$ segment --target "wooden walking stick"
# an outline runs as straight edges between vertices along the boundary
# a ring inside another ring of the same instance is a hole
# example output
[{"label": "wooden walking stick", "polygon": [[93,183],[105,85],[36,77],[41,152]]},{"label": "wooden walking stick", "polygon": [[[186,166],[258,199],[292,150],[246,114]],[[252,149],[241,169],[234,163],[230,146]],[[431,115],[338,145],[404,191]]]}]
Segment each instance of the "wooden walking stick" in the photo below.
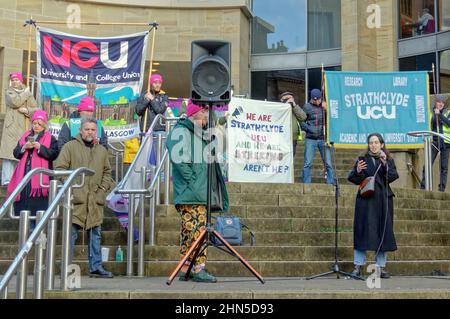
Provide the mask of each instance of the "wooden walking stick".
[{"label": "wooden walking stick", "polygon": [[[149,75],[147,89],[147,93],[150,93],[151,87],[150,79],[152,75],[153,66],[154,52],[155,40],[156,32],[158,25],[155,21],[153,24],[153,31],[152,42],[151,53],[150,62]],[[144,117],[143,128],[143,133],[146,133],[147,129],[147,128],[148,108],[146,108]]]},{"label": "wooden walking stick", "polygon": [[[28,38],[28,48],[27,67],[27,75],[26,86],[31,90],[29,87],[30,83],[31,63],[31,54],[32,38],[32,34],[33,22],[32,17],[30,14],[30,19],[28,22],[29,27]],[[29,119],[25,116],[24,115],[25,127],[26,132],[30,129],[29,124]]]},{"label": "wooden walking stick", "polygon": [[[322,114],[323,134],[325,144],[324,161],[324,178],[327,179],[327,169],[326,171],[327,156],[326,147],[328,146],[327,142],[327,138],[326,123],[327,125],[326,116],[326,112],[324,108],[323,108],[321,103],[320,107],[322,108]],[[325,98],[325,89],[324,70],[324,66],[322,63],[321,70],[321,81],[322,103],[326,101]]]}]

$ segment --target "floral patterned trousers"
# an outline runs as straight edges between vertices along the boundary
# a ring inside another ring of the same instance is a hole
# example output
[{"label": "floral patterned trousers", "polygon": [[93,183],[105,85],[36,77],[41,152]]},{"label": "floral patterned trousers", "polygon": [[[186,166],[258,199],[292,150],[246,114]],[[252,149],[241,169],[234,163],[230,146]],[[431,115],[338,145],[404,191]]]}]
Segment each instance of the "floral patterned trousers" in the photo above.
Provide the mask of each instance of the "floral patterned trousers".
[{"label": "floral patterned trousers", "polygon": [[[181,224],[180,247],[180,252],[183,257],[189,250],[191,246],[199,237],[201,232],[205,230],[207,218],[206,205],[177,205],[176,209],[181,215],[182,219]],[[200,252],[200,253],[194,262],[195,266],[204,266],[206,262],[207,256],[207,251],[206,249]],[[194,256],[192,255],[188,259],[191,263]]]}]

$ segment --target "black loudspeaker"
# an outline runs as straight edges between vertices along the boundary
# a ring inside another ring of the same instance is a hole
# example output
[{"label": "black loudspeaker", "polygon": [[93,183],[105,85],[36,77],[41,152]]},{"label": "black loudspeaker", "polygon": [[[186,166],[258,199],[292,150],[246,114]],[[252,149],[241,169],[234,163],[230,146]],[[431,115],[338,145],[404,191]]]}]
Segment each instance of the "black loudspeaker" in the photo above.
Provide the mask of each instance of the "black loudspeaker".
[{"label": "black loudspeaker", "polygon": [[214,105],[227,104],[231,98],[231,46],[230,42],[209,40],[200,40],[198,41],[193,41],[191,47],[191,84],[190,88],[192,101],[197,104],[208,103],[213,103]]}]

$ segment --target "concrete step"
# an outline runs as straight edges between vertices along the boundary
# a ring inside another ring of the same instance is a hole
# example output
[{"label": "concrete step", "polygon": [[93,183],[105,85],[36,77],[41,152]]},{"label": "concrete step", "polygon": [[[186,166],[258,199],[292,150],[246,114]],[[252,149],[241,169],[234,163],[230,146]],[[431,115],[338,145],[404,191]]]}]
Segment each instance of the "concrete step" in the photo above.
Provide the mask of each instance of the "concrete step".
[{"label": "concrete step", "polygon": [[[107,231],[102,231],[102,243],[106,245],[126,245],[127,239],[127,233],[124,231],[109,231],[105,230]],[[0,245],[18,243],[18,231],[0,231]],[[82,245],[82,243],[86,244],[88,241],[88,236],[87,232],[81,232],[80,230],[76,244]],[[61,232],[59,230],[57,233],[57,242],[62,242]]]},{"label": "concrete step", "polygon": [[[369,289],[363,281],[337,279],[336,275],[330,275],[319,280],[307,280],[301,277],[264,277],[266,282],[263,286],[256,278],[249,274],[244,277],[226,277],[216,273],[218,277],[218,283],[214,285],[208,284],[201,284],[191,281],[185,283],[175,279],[170,287],[166,286],[167,276],[142,278],[138,277],[117,277],[105,280],[86,277],[81,277],[81,289],[66,291],[59,290],[60,280],[56,277],[55,284],[56,290],[44,292],[44,299],[150,299],[158,306],[165,304],[170,304],[172,310],[177,305],[181,305],[186,300],[196,299],[200,301],[219,299],[218,301],[209,301],[210,304],[218,304],[226,299],[291,299],[295,300],[314,299],[444,299],[450,299],[450,290],[448,286],[448,276],[442,277],[395,276],[388,280],[382,280],[380,289]],[[282,302],[273,306],[279,315],[282,308],[285,313],[297,310],[284,307],[298,303],[287,304]],[[15,277],[10,282],[8,298],[15,299]],[[33,278],[29,275],[27,299],[31,299]],[[210,317],[222,309],[210,307],[208,313],[201,316]],[[229,313],[235,313],[236,306],[229,304]],[[174,302],[159,302],[158,299],[174,299]],[[332,316],[334,308],[328,307]],[[416,309],[408,308],[411,313]],[[195,305],[195,302],[186,304]]]},{"label": "concrete step", "polygon": [[[304,184],[300,183],[292,184],[268,184],[246,183],[248,184],[240,183],[227,183],[227,189],[229,193],[241,193],[260,194],[264,193],[269,194],[288,194],[323,195],[334,196],[335,188],[333,185],[326,185],[322,183],[318,184]],[[445,200],[450,201],[450,194],[438,192],[430,192],[417,189],[393,188],[396,198],[430,199],[439,200]],[[341,197],[345,197],[349,194],[355,196],[357,191],[357,185],[341,185],[340,190]]]},{"label": "concrete step", "polygon": [[[334,260],[328,261],[254,261],[250,263],[263,277],[300,277],[313,275],[329,271]],[[417,260],[407,261],[397,261],[393,260],[388,262],[388,270],[392,275],[401,276],[408,276],[429,275],[437,270],[443,273],[450,273],[450,260],[426,261]],[[207,264],[208,271],[218,276],[237,277],[248,277],[253,275],[238,261],[208,261]],[[164,277],[170,275],[177,265],[177,261],[147,261],[144,266],[145,268],[145,276],[153,277],[158,276]],[[103,266],[117,276],[122,276],[126,274],[126,262],[105,262]],[[350,260],[344,260],[340,262],[341,270],[349,272],[353,269],[353,262]],[[81,268],[82,275],[88,275],[88,261],[75,261]],[[11,261],[0,260],[0,272],[4,274]],[[33,272],[34,261],[29,261],[28,265],[29,275]],[[137,271],[137,263],[134,263],[134,270]],[[59,274],[59,266],[57,262],[57,269],[56,273]]]},{"label": "concrete step", "polygon": [[[335,207],[329,207],[304,206],[290,207],[265,206],[230,206],[230,213],[243,218],[335,218]],[[395,220],[423,220],[436,221],[441,220],[446,221],[450,221],[450,212],[439,210],[404,209],[403,209],[399,208],[395,210]],[[156,211],[157,216],[162,217],[180,217],[174,206],[159,206]],[[339,210],[339,218],[350,219],[354,217],[354,207],[341,207]]]},{"label": "concrete step", "polygon": [[[314,232],[287,232],[265,231],[255,231],[256,245],[261,246],[326,246],[334,244],[334,226],[324,227],[318,231]],[[395,234],[398,246],[406,246],[404,245],[425,247],[432,246],[441,246],[450,245],[450,233],[433,233],[425,232],[421,233],[401,232],[396,231]],[[179,246],[180,232],[179,230],[156,230],[155,237],[157,245],[164,246]],[[102,231],[102,244],[106,246],[125,246],[127,241],[127,233],[115,231]],[[18,240],[18,235],[17,231],[2,231],[0,234],[0,246],[7,245],[17,244]],[[344,228],[340,224],[339,244],[348,246],[353,244],[353,233],[350,227]],[[88,233],[84,234],[84,240],[81,231],[75,245],[86,245],[88,242]],[[250,233],[243,231],[243,241],[245,245],[250,245]],[[62,242],[60,231],[58,232],[57,239],[57,244]]]},{"label": "concrete step", "polygon": [[[309,217],[305,218],[283,217],[271,217],[267,218],[252,217],[250,218],[244,217],[241,219],[242,223],[248,226],[252,231],[259,232],[271,231],[274,232],[320,232],[326,229],[334,228],[335,220],[331,215],[330,218],[319,218]],[[425,233],[450,233],[450,221],[446,220],[403,220],[396,217],[394,224],[394,232]],[[181,222],[180,217],[171,215],[174,217],[157,217],[155,221],[155,228],[159,231],[170,231],[179,230]],[[17,220],[5,219],[0,222],[0,235],[14,231],[18,232],[18,224]],[[122,232],[123,230],[116,218],[112,217],[105,219],[102,227],[103,231],[116,232]],[[343,230],[348,231],[352,231],[353,223],[353,218],[344,218],[342,215],[339,221],[339,227]],[[150,220],[146,217],[145,225],[149,225]],[[62,225],[60,220],[58,228],[61,231]],[[148,235],[148,226],[146,230]]]},{"label": "concrete step", "polygon": [[[256,245],[261,246],[326,246],[334,244],[335,237],[334,228],[324,229],[320,232],[305,232],[301,233],[295,232],[255,232]],[[450,245],[450,233],[395,233],[396,240],[398,246],[418,246],[422,247],[437,246],[443,246]],[[180,235],[180,231],[157,231],[156,236],[156,243],[161,246],[170,245],[176,246],[179,245]],[[340,227],[339,240],[339,245],[349,246],[353,245],[353,233],[348,229],[344,229]],[[243,241],[245,245],[250,245],[250,236],[247,232],[243,232]]]},{"label": "concrete step", "polygon": [[[230,193],[229,198],[230,205],[235,206],[277,206],[281,207],[318,206],[322,206],[335,207],[335,198],[328,196],[311,194],[307,196],[284,194],[264,194]],[[426,209],[443,210],[448,210],[450,202],[448,201],[443,201],[427,199],[401,198],[396,198],[394,201],[394,208]],[[355,207],[356,192],[356,188],[354,196],[341,196],[339,199],[339,203],[340,207]]]},{"label": "concrete step", "polygon": [[[246,187],[241,189],[230,185],[228,188],[229,194],[230,205],[235,206],[273,206],[286,207],[305,206],[320,207],[324,206],[335,207],[334,189],[334,185],[320,185],[314,184],[314,186],[322,186],[325,188],[318,190],[303,190],[309,185],[299,184],[290,184],[278,187],[269,185],[252,189]],[[446,210],[450,207],[450,194],[442,193],[437,193],[421,194],[421,196],[414,197],[400,189],[392,189],[396,195],[394,202],[394,207],[398,208]],[[357,190],[357,186],[351,185],[341,185],[342,189],[339,199],[339,204],[341,208],[350,207],[354,208]],[[107,208],[105,208],[105,213],[113,213]],[[170,201],[172,201],[173,194],[171,192]],[[146,210],[149,206],[146,202]]]},{"label": "concrete step", "polygon": [[[334,259],[334,246],[236,246],[236,250],[249,261],[328,261]],[[400,246],[399,250],[389,254],[389,261],[396,260],[402,261],[413,260],[450,260],[450,246],[434,246],[430,247],[424,252],[423,247],[413,246]],[[180,257],[179,246],[153,246],[146,245],[144,259],[147,261],[177,261]],[[208,251],[208,261],[231,261],[235,258],[215,248],[211,247]],[[13,260],[17,253],[18,245],[2,245],[0,248],[0,255],[5,260]],[[88,251],[86,246],[76,245],[74,253],[74,261],[84,261],[88,259]],[[339,257],[344,260],[351,260],[353,257],[353,246],[341,246],[339,249]],[[113,261],[115,257],[115,252],[118,246],[117,245],[109,246],[105,245],[101,247],[110,248],[109,260]],[[56,257],[59,261],[61,257],[61,246],[56,246]],[[368,260],[374,260],[374,252],[368,253]],[[124,260],[126,260],[127,252],[127,247],[121,247],[124,253]],[[30,252],[29,259],[34,261],[34,249]],[[134,248],[134,258],[138,253],[136,245]]]}]

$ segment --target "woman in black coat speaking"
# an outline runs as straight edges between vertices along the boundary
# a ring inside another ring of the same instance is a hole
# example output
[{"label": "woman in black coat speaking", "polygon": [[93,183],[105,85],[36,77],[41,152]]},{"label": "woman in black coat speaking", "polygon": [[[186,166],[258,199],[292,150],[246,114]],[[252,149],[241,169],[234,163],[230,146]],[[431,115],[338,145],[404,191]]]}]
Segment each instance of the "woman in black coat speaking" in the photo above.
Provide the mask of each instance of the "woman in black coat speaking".
[{"label": "woman in black coat speaking", "polygon": [[375,133],[368,136],[368,149],[366,154],[360,157],[348,177],[349,181],[357,185],[361,184],[365,178],[373,176],[376,174],[374,192],[370,197],[363,197],[359,190],[356,199],[353,231],[354,237],[354,260],[355,268],[352,274],[357,276],[361,276],[361,266],[365,265],[366,251],[376,251],[376,265],[381,268],[381,278],[388,278],[390,277],[386,270],[386,252],[397,250],[393,227],[393,200],[394,194],[389,185],[399,178],[394,161],[387,150],[382,135]]}]

